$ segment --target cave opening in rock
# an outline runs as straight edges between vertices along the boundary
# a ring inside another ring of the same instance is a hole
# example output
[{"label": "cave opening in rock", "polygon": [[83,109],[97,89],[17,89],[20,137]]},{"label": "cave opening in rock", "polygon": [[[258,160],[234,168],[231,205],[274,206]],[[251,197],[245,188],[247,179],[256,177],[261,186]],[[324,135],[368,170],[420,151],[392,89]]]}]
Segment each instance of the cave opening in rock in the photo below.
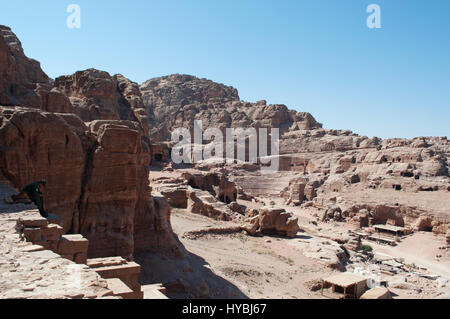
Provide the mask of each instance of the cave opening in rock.
[{"label": "cave opening in rock", "polygon": [[414,177],[414,173],[410,172],[402,172],[401,175],[403,177],[407,177],[409,178]]}]

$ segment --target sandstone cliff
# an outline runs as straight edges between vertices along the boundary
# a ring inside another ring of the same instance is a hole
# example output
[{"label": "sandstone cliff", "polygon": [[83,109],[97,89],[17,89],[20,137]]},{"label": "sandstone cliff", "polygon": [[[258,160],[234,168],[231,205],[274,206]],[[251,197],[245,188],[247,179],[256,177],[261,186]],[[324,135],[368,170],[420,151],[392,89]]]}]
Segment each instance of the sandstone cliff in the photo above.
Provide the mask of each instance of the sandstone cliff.
[{"label": "sandstone cliff", "polygon": [[9,27],[0,25],[0,105],[24,105],[35,108],[40,108],[42,104],[40,95],[36,92],[40,86],[47,86],[50,84],[48,76],[42,70],[38,61],[26,57],[23,50],[20,40],[16,36]]},{"label": "sandstone cliff", "polygon": [[47,179],[48,185],[45,194],[45,206],[48,211],[61,217],[65,233],[80,233],[90,240],[89,257],[122,256],[131,259],[134,253],[146,251],[166,253],[180,255],[179,247],[173,236],[169,220],[170,209],[161,196],[152,197],[148,181],[150,158],[149,124],[138,85],[120,75],[111,76],[105,72],[91,69],[59,78],[51,84],[49,79],[41,69],[38,62],[27,58],[24,54],[20,42],[10,29],[2,26],[0,30],[0,152],[0,178],[9,180],[18,190],[33,180]]}]

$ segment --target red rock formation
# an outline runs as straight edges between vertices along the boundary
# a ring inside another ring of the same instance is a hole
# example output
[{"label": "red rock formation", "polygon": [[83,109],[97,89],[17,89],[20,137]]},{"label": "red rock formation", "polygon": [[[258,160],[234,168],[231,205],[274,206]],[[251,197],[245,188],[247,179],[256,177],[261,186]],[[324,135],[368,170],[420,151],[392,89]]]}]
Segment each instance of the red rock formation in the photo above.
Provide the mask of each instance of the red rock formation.
[{"label": "red rock formation", "polygon": [[283,132],[295,129],[309,129],[322,127],[309,113],[302,113],[291,111],[284,105],[266,105],[265,100],[257,103],[248,103],[239,100],[239,96],[236,89],[204,79],[199,79],[193,76],[176,74],[160,78],[151,79],[140,86],[144,102],[150,117],[150,121],[152,125],[151,136],[154,141],[164,141],[170,139],[170,133],[173,128],[185,127],[191,129],[194,120],[202,120],[204,129],[211,127],[222,129],[234,127],[278,127]]},{"label": "red rock formation", "polygon": [[0,25],[0,105],[17,105],[35,108],[41,108],[42,104],[41,97],[36,91],[40,85],[49,85],[49,78],[42,70],[38,61],[26,57],[19,40],[9,27]]},{"label": "red rock formation", "polygon": [[74,217],[77,211],[77,202],[80,197],[83,172],[85,168],[85,155],[81,141],[62,117],[51,113],[44,113],[24,108],[1,108],[0,113],[0,169],[2,173],[15,187],[20,189],[32,181],[46,179],[48,183],[45,192],[45,206],[48,211],[63,218],[63,225],[66,232],[72,229]]},{"label": "red rock formation", "polygon": [[3,108],[0,114],[0,159],[2,175],[12,182],[15,187],[20,188],[33,180],[48,179],[48,186],[45,190],[45,207],[51,213],[61,216],[65,232],[79,232],[90,240],[89,257],[100,257],[118,255],[131,259],[134,252],[144,251],[167,252],[179,255],[178,246],[174,239],[168,220],[170,212],[160,198],[154,200],[151,196],[148,181],[149,149],[138,122],[124,121],[94,121],[88,127],[74,115],[46,113],[40,111],[21,108]]},{"label": "red rock formation", "polygon": [[[0,104],[39,108],[45,111],[65,114],[46,113],[23,108],[2,108],[0,115],[0,168],[1,174],[19,188],[34,180],[48,179],[48,186],[45,192],[45,206],[48,211],[62,217],[65,232],[83,233],[90,241],[89,257],[100,257],[118,255],[131,258],[134,252],[145,251],[179,253],[178,246],[173,237],[169,221],[170,212],[162,199],[152,199],[148,182],[150,157],[149,125],[138,85],[119,75],[112,77],[106,72],[91,69],[56,79],[53,87],[37,61],[26,58],[19,40],[8,27],[0,27]],[[83,121],[95,121],[87,125]]]},{"label": "red rock formation", "polygon": [[235,183],[228,180],[228,178],[223,174],[215,172],[204,173],[200,172],[192,173],[186,172],[181,175],[188,182],[186,183],[194,188],[203,190],[208,192],[224,203],[228,204],[237,200],[237,189]]}]

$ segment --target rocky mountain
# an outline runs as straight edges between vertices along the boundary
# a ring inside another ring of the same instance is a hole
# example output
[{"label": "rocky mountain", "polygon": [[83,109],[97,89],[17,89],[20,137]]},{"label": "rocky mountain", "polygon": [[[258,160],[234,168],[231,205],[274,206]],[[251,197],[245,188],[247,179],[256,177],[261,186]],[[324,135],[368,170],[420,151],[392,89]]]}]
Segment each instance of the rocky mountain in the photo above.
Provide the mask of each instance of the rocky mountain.
[{"label": "rocky mountain", "polygon": [[46,106],[38,91],[43,90],[48,92],[50,88],[50,82],[49,78],[42,70],[38,61],[29,58],[25,56],[20,40],[16,36],[9,27],[0,25],[0,104],[5,105],[27,105],[28,107],[39,108]]},{"label": "rocky mountain", "polygon": [[170,139],[170,134],[173,128],[185,128],[192,129],[194,120],[202,120],[204,129],[214,127],[223,130],[227,128],[270,127],[278,127],[283,132],[301,129],[311,129],[323,127],[311,114],[289,110],[285,105],[269,105],[264,101],[253,103],[241,101],[237,89],[204,79],[200,79],[189,75],[174,74],[169,76],[148,80],[140,86],[144,103],[149,115],[151,127],[151,137],[153,141],[166,141]]}]

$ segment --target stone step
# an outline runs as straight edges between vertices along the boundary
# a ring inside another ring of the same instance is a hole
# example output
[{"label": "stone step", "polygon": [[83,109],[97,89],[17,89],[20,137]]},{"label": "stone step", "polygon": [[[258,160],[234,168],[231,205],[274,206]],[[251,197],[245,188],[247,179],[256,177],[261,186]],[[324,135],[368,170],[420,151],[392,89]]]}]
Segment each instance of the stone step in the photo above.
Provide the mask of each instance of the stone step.
[{"label": "stone step", "polygon": [[143,299],[145,293],[141,292],[136,292],[131,289],[121,280],[117,278],[109,278],[111,279],[106,279],[108,287],[113,293],[114,296],[122,297],[124,299]]},{"label": "stone step", "polygon": [[88,240],[81,235],[63,235],[63,229],[60,225],[48,222],[49,220],[40,216],[26,216],[18,219],[16,223],[16,228],[20,235],[27,241],[57,253],[62,257],[75,262],[78,264],[86,264],[87,258]]},{"label": "stone step", "polygon": [[144,299],[170,299],[165,295],[166,291],[166,288],[161,285],[163,284],[154,284],[150,285],[146,285],[142,286],[142,290],[144,295]]},{"label": "stone step", "polygon": [[46,218],[39,216],[27,216],[25,217],[20,217],[17,222],[18,229],[20,230],[24,228],[42,228],[48,226],[48,221]]},{"label": "stone step", "polygon": [[116,265],[108,266],[100,266],[95,263],[95,259],[89,259],[87,262],[88,265],[94,265],[98,266],[93,268],[101,277],[105,279],[118,278],[122,280],[126,285],[134,291],[137,292],[141,292],[141,287],[139,283],[138,278],[141,268],[141,266],[134,262],[129,262],[125,264]]},{"label": "stone step", "polygon": [[30,245],[28,246],[27,246],[23,248],[21,248],[21,251],[24,252],[34,252],[43,251],[46,249],[43,246],[39,245]]},{"label": "stone step", "polygon": [[119,256],[115,256],[117,257],[94,258],[90,259],[87,260],[87,265],[91,268],[97,268],[109,266],[116,266],[120,265],[127,264],[127,261],[123,258]]},{"label": "stone step", "polygon": [[89,243],[89,241],[81,235],[63,235],[60,240],[58,244],[57,252],[64,258],[74,261],[79,264],[86,264],[87,260],[87,254]]},{"label": "stone step", "polygon": [[43,239],[45,241],[59,241],[61,238],[63,234],[63,228],[60,226],[56,224],[49,224],[47,227],[41,228]]}]

